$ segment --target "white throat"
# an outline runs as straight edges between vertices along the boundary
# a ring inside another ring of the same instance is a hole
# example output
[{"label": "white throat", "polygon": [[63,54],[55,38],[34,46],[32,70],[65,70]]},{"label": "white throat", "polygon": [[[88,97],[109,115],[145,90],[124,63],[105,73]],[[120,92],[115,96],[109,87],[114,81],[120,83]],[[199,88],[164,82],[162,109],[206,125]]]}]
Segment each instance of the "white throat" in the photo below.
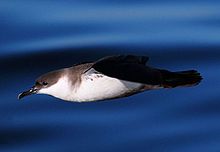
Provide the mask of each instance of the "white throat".
[{"label": "white throat", "polygon": [[40,89],[38,93],[41,94],[46,94],[51,95],[58,98],[65,100],[66,100],[70,99],[70,95],[74,92],[71,91],[73,90],[72,87],[71,83],[68,78],[67,76],[62,76],[64,77],[59,78],[59,80],[53,85],[47,88],[44,88]]}]

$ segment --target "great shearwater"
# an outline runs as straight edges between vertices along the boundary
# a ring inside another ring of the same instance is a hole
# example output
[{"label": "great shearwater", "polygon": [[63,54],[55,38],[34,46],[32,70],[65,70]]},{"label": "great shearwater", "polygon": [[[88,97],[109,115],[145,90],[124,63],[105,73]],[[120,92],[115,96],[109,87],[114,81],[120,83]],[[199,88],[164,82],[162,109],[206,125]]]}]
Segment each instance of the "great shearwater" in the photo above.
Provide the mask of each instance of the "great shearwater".
[{"label": "great shearwater", "polygon": [[151,67],[146,64],[149,59],[147,56],[121,55],[115,56],[110,56],[102,58],[94,62],[90,62],[73,66],[68,68],[65,68],[44,74],[37,79],[35,85],[29,90],[19,94],[18,99],[20,99],[28,95],[35,94],[45,94],[50,95],[63,100],[80,102],[95,101],[111,99],[124,97],[139,93],[148,90],[163,88],[172,88],[182,86],[194,86],[200,83],[202,79],[199,72],[192,70],[173,72],[167,70],[155,68]]}]

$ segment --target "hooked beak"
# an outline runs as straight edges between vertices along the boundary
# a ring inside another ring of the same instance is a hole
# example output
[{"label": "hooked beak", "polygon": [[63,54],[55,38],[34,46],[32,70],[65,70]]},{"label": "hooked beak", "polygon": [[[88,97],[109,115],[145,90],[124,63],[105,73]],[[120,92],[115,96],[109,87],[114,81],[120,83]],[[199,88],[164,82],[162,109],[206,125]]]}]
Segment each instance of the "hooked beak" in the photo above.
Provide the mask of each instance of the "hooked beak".
[{"label": "hooked beak", "polygon": [[38,89],[34,86],[32,88],[19,94],[18,97],[19,100],[24,97],[30,95],[37,93]]}]

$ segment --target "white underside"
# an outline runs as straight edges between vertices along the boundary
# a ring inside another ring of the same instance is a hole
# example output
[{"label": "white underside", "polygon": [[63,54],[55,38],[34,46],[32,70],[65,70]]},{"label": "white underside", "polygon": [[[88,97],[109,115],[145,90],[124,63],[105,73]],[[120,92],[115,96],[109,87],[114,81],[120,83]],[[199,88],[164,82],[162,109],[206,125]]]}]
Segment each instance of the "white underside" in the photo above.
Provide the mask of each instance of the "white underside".
[{"label": "white underside", "polygon": [[80,102],[89,101],[103,100],[105,99],[114,98],[130,92],[141,87],[142,85],[143,84],[119,80],[119,79],[109,77],[104,75],[96,74],[91,74],[89,75],[82,75],[82,79],[80,84],[77,85],[80,85],[75,87],[71,85],[70,81],[67,77],[63,77],[59,79],[59,81],[55,84],[47,88],[43,88],[37,93],[51,95],[58,98],[69,101],[76,101]]},{"label": "white underside", "polygon": [[71,97],[70,100],[73,101],[77,101],[81,102],[86,101],[91,101],[102,100],[106,99],[113,98],[120,96],[126,93],[132,92],[132,91],[141,87],[142,85],[143,84],[119,80],[120,79],[113,78],[103,75],[101,76],[103,77],[97,77],[96,73],[88,76],[84,76],[83,75],[81,84],[79,87]]}]

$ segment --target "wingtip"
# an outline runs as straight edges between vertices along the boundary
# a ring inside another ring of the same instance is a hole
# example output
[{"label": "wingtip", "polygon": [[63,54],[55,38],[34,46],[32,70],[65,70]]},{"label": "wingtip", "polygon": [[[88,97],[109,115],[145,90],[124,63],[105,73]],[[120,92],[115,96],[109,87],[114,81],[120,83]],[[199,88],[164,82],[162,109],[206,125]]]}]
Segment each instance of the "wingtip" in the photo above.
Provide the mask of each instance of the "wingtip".
[{"label": "wingtip", "polygon": [[190,70],[186,71],[172,72],[171,72],[169,76],[164,82],[163,86],[166,88],[172,88],[182,86],[186,87],[195,86],[199,84],[200,84],[203,79],[203,78],[200,73],[196,70]]}]

